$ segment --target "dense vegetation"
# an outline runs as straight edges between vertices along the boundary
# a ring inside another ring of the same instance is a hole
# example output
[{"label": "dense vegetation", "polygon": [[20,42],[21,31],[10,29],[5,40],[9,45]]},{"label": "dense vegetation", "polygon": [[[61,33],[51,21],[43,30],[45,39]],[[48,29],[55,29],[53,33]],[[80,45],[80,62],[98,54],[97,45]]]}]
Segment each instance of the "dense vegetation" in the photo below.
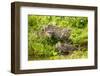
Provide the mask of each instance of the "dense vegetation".
[{"label": "dense vegetation", "polygon": [[[28,59],[31,60],[35,60],[40,59],[38,60],[45,59],[72,59],[83,58],[87,58],[87,54],[88,50],[87,46],[88,44],[88,30],[87,26],[88,22],[87,17],[65,16],[49,16],[29,15],[28,18]],[[49,38],[47,36],[41,35],[41,31],[43,27],[48,26],[48,24],[58,25],[56,26],[63,28],[67,28],[71,29],[71,34],[69,38],[70,43],[75,46],[78,47],[78,50],[73,51],[71,54],[67,55],[59,55],[55,48],[55,46],[54,44],[58,43],[57,42],[57,40],[53,41]]]}]

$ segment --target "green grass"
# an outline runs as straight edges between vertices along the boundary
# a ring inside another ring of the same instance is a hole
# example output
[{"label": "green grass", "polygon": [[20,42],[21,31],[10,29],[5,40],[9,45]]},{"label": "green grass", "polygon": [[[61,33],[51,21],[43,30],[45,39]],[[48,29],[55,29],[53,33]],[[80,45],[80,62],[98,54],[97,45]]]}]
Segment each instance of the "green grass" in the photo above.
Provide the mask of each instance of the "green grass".
[{"label": "green grass", "polygon": [[33,57],[35,56],[31,57],[30,55],[29,60],[49,60],[62,59],[84,59],[88,58],[88,51],[79,51],[77,50],[72,53],[68,55],[64,55],[58,56],[60,55],[56,56],[45,57],[41,57],[41,58],[37,56],[38,57]]}]

